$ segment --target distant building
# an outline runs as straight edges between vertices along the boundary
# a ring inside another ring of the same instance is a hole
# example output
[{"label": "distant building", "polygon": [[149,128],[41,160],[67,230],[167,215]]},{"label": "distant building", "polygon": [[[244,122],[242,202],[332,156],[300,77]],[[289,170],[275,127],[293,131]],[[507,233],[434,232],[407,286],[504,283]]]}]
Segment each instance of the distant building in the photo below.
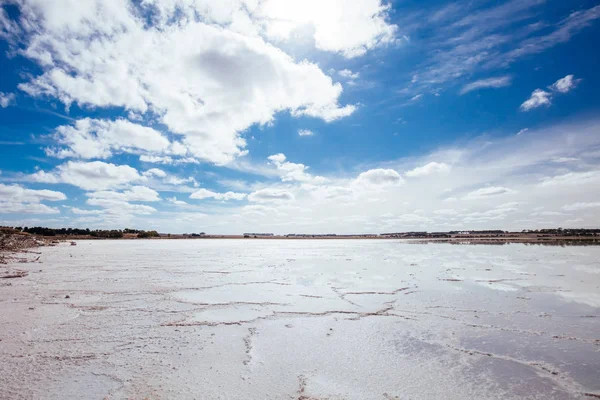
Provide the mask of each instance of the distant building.
[{"label": "distant building", "polygon": [[247,236],[264,236],[274,236],[274,233],[245,233],[242,235]]}]

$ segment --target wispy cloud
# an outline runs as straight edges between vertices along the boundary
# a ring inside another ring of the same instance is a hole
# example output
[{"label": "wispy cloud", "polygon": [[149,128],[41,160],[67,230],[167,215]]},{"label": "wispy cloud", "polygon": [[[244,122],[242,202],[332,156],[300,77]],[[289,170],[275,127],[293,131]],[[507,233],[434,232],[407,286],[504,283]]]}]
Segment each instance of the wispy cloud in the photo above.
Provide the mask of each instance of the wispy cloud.
[{"label": "wispy cloud", "polygon": [[[418,20],[429,21],[425,23],[412,22],[405,27],[405,33],[414,36],[422,35],[421,42],[425,49],[428,58],[419,66],[419,71],[412,74],[414,78],[410,84],[411,93],[417,93],[427,88],[437,87],[462,81],[474,74],[505,67],[526,55],[538,53],[565,42],[600,18],[600,5],[590,8],[574,12],[558,21],[550,22],[541,19],[545,0],[513,0],[500,5],[481,8],[481,2],[457,2],[443,8],[427,13],[420,12]],[[483,86],[471,88],[466,84],[460,94],[483,87],[502,87],[500,86]]]},{"label": "wispy cloud", "polygon": [[10,141],[0,141],[0,145],[22,145],[26,144],[24,142]]},{"label": "wispy cloud", "polygon": [[509,86],[511,83],[511,76],[502,76],[500,77],[494,77],[475,81],[468,84],[463,87],[460,92],[461,95],[477,90],[487,88],[499,88]]},{"label": "wispy cloud", "polygon": [[509,63],[525,55],[534,54],[539,53],[558,44],[568,42],[572,36],[576,34],[583,29],[591,25],[593,21],[600,18],[600,6],[596,6],[591,8],[574,12],[554,26],[554,30],[550,33],[546,35],[535,36],[522,41],[517,48],[509,52],[505,56],[505,63]]},{"label": "wispy cloud", "polygon": [[298,135],[301,136],[313,136],[314,134],[314,132],[310,130],[306,129],[301,129],[298,131]]}]

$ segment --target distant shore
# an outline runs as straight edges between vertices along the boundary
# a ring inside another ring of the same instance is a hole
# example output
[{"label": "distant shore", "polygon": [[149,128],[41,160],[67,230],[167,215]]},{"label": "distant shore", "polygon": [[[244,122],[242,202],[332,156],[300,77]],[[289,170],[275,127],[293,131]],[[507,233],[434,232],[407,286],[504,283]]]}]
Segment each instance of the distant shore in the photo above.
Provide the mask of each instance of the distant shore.
[{"label": "distant shore", "polygon": [[23,248],[42,246],[52,246],[62,242],[69,242],[87,240],[192,240],[230,239],[235,240],[398,240],[422,243],[487,244],[523,243],[534,244],[577,244],[600,244],[600,233],[596,230],[590,230],[568,231],[556,230],[549,232],[529,231],[521,232],[483,231],[459,232],[415,232],[347,235],[341,234],[290,234],[286,235],[264,234],[240,234],[236,235],[196,234],[170,234],[153,232],[152,236],[142,235],[145,231],[130,232],[126,230],[109,232],[118,232],[121,236],[100,236],[92,234],[59,234],[49,235],[17,231],[11,228],[3,228],[1,234],[2,238],[0,247],[4,247],[4,253],[9,249],[17,252]]},{"label": "distant shore", "polygon": [[516,235],[494,236],[476,235],[466,236],[462,235],[447,237],[409,236],[399,237],[380,235],[367,236],[359,235],[346,235],[328,236],[324,235],[298,236],[275,235],[271,236],[218,235],[205,235],[196,237],[181,235],[162,236],[149,238],[138,238],[134,236],[129,237],[125,236],[121,238],[103,238],[81,235],[72,236],[36,237],[47,245],[51,245],[53,241],[98,240],[213,240],[217,239],[242,240],[397,240],[417,242],[452,242],[456,243],[477,242],[488,242],[493,243],[497,242],[516,243],[577,242],[600,242],[600,236],[571,236],[549,235]]}]

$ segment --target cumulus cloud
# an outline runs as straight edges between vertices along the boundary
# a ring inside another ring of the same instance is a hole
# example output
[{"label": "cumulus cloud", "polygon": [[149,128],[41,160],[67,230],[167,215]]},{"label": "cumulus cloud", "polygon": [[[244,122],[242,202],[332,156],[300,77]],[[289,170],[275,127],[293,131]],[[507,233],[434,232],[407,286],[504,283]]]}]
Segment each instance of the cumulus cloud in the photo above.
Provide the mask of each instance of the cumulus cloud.
[{"label": "cumulus cloud", "polygon": [[13,93],[8,93],[0,92],[0,107],[2,108],[6,108],[13,104],[15,99],[15,94]]},{"label": "cumulus cloud", "polygon": [[529,99],[522,103],[520,107],[521,111],[529,111],[536,108],[543,106],[551,106],[551,93],[540,89],[535,89],[532,93]]},{"label": "cumulus cloud", "polygon": [[322,183],[326,181],[325,177],[311,175],[307,171],[308,167],[303,164],[286,161],[286,156],[281,153],[269,156],[268,159],[271,164],[275,166],[281,177],[282,181],[296,181],[303,182]]},{"label": "cumulus cloud", "polygon": [[259,3],[257,8],[253,10],[253,17],[258,18],[267,37],[276,40],[290,40],[299,29],[307,26],[311,27],[312,35],[316,47],[321,50],[341,53],[345,57],[349,58],[361,56],[371,49],[394,42],[397,27],[387,22],[390,5],[383,5],[380,0],[333,0],[325,2],[317,0],[294,0],[283,2],[276,0],[266,0]]},{"label": "cumulus cloud", "polygon": [[511,83],[511,76],[502,76],[500,77],[496,77],[478,80],[470,83],[466,85],[461,89],[460,94],[465,94],[477,90],[487,88],[499,88],[509,86]]},{"label": "cumulus cloud", "polygon": [[272,202],[292,200],[295,198],[292,193],[286,190],[280,189],[265,188],[256,191],[248,195],[248,200],[254,202]]},{"label": "cumulus cloud", "polygon": [[37,182],[54,183],[64,183],[79,187],[85,190],[102,190],[120,187],[135,182],[144,180],[146,178],[141,176],[136,169],[126,165],[117,165],[110,163],[105,163],[100,161],[86,162],[82,162],[68,161],[67,163],[60,165],[50,172],[43,171],[39,171],[29,176],[30,179]]},{"label": "cumulus cloud", "polygon": [[[360,179],[341,175],[328,174],[327,182],[319,184],[292,180],[281,183],[273,182],[282,173],[261,175],[264,179],[239,182],[220,178],[219,183],[236,191],[250,193],[249,208],[245,203],[223,204],[216,200],[201,206],[211,212],[202,216],[203,230],[218,233],[226,233],[255,230],[284,233],[295,232],[337,232],[342,233],[423,230],[516,229],[567,226],[595,227],[599,222],[594,204],[600,196],[600,175],[595,167],[600,159],[600,120],[586,120],[545,128],[531,128],[526,135],[506,135],[484,140],[478,139],[456,146],[438,149],[420,159],[410,158],[386,162],[378,167],[364,168]],[[96,223],[122,225],[126,217],[136,226],[150,225],[166,231],[196,231],[199,217],[193,212],[183,212],[175,207],[154,211],[144,208],[159,202],[133,204],[124,200],[123,194],[135,186],[146,185],[159,192],[163,179],[147,178],[147,181],[133,182],[118,188],[99,190],[120,193],[116,195],[85,196],[96,209],[84,217],[95,218]],[[432,161],[453,166],[451,172],[440,179],[402,178],[398,172],[427,166]],[[281,163],[289,162],[284,154],[274,154],[273,161]],[[264,170],[277,171],[272,165],[266,165]],[[577,162],[555,162],[569,159]],[[193,209],[197,205],[181,205]]]},{"label": "cumulus cloud", "polygon": [[558,80],[553,84],[549,88],[554,91],[562,93],[566,93],[575,88],[580,81],[580,79],[575,79],[573,75],[568,75]]},{"label": "cumulus cloud", "polygon": [[87,196],[91,199],[115,200],[131,202],[154,202],[160,200],[159,194],[155,190],[142,186],[133,186],[131,189],[120,192],[112,191],[100,191],[87,193]]},{"label": "cumulus cloud", "polygon": [[39,190],[29,189],[25,188],[20,185],[6,185],[0,183],[0,199],[10,199],[15,201],[33,203],[33,202],[48,201],[60,201],[68,199],[64,193],[45,189]]},{"label": "cumulus cloud", "polygon": [[103,159],[111,157],[114,152],[122,152],[135,153],[139,152],[158,153],[170,152],[172,145],[168,139],[159,132],[151,128],[136,124],[123,119],[119,119],[114,121],[85,118],[77,121],[72,125],[59,126],[55,131],[54,137],[58,143],[67,147],[62,147],[47,148],[46,154],[60,158],[72,157],[88,159],[93,158],[99,158]]},{"label": "cumulus cloud", "polygon": [[[542,106],[551,106],[552,95],[551,93],[540,89],[535,89],[530,98],[523,103],[519,108],[523,111],[527,111]],[[574,79],[574,75],[568,75],[558,80],[548,88],[555,93],[564,94],[575,88],[580,81],[579,79]]]},{"label": "cumulus cloud", "polygon": [[359,79],[360,73],[351,71],[352,70],[347,69],[343,69],[337,72],[342,77],[351,80]]},{"label": "cumulus cloud", "polygon": [[396,171],[392,169],[385,169],[380,168],[369,170],[358,175],[355,181],[356,184],[362,184],[374,186],[378,186],[395,185],[403,183],[403,180],[400,174]]},{"label": "cumulus cloud", "polygon": [[[253,125],[270,123],[277,112],[288,111],[295,116],[309,116],[331,121],[350,115],[355,109],[355,105],[341,105],[337,102],[343,91],[341,84],[335,83],[315,64],[305,60],[298,62],[278,48],[268,43],[259,35],[250,35],[235,29],[223,29],[228,21],[215,21],[212,8],[187,3],[150,1],[137,5],[124,0],[104,1],[96,0],[91,3],[74,3],[63,0],[51,4],[37,0],[27,0],[22,8],[21,25],[27,43],[22,54],[39,64],[44,72],[19,85],[20,89],[32,96],[50,96],[58,99],[68,106],[74,102],[83,107],[121,107],[136,113],[153,113],[173,133],[181,136],[181,142],[194,158],[218,164],[226,164],[236,157],[244,155],[246,143],[239,133]],[[314,20],[315,16],[328,13],[304,14],[310,19],[293,22],[308,22],[316,26],[315,39],[318,47],[350,55],[359,54],[386,41],[392,28],[385,23],[383,16],[387,11],[377,0],[333,2],[339,11],[346,2],[343,19],[340,14],[327,15],[327,20]],[[279,28],[293,8],[311,9],[303,2],[286,3],[284,7],[266,1],[253,11],[261,20],[256,26],[268,36],[286,39]],[[157,18],[150,23],[138,17],[141,7],[159,7]],[[347,25],[348,21],[358,24],[366,18],[369,39],[355,37],[356,27]],[[153,149],[163,150],[168,144],[147,129],[143,134],[153,136],[157,141],[152,141]],[[106,146],[101,146],[101,157],[107,154]],[[251,9],[240,3],[241,13]],[[62,9],[69,9],[69,13],[56,13]],[[336,35],[327,29],[335,27]]]},{"label": "cumulus cloud", "polygon": [[161,178],[164,178],[168,175],[163,170],[156,168],[151,168],[143,173],[144,176],[149,176],[147,177],[154,176]]},{"label": "cumulus cloud", "polygon": [[175,197],[169,197],[171,198],[167,198],[167,201],[176,205],[186,205],[189,204],[184,201],[180,200],[179,200]]},{"label": "cumulus cloud", "polygon": [[431,162],[421,167],[418,167],[412,170],[408,171],[405,175],[409,177],[423,177],[427,176],[434,175],[446,174],[450,172],[450,166],[444,163]]},{"label": "cumulus cloud", "polygon": [[61,212],[55,207],[50,207],[40,202],[44,201],[62,201],[67,199],[64,193],[45,189],[39,190],[25,188],[20,185],[6,185],[0,183],[0,213],[11,214],[57,214]]},{"label": "cumulus cloud", "polygon": [[55,207],[50,207],[44,204],[40,203],[20,203],[12,201],[0,200],[0,213],[5,214],[59,214],[60,210]]},{"label": "cumulus cloud", "polygon": [[201,188],[190,195],[190,199],[196,199],[201,200],[211,198],[218,200],[228,201],[229,200],[242,200],[247,197],[245,193],[238,193],[230,191],[224,193],[220,193],[212,191],[207,189]]}]

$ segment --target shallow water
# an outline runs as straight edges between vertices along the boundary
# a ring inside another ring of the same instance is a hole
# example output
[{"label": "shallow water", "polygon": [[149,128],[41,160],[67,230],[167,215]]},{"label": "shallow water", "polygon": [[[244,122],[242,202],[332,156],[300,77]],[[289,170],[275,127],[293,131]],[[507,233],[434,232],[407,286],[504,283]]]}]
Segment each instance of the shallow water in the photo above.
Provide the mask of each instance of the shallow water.
[{"label": "shallow water", "polygon": [[398,241],[376,240],[140,240],[132,241],[80,241],[77,246],[42,248],[41,263],[17,264],[31,273],[0,287],[0,399],[468,399],[515,398],[548,399],[592,398],[585,394],[600,393],[600,247],[504,245],[459,246],[446,243],[417,244]]}]

